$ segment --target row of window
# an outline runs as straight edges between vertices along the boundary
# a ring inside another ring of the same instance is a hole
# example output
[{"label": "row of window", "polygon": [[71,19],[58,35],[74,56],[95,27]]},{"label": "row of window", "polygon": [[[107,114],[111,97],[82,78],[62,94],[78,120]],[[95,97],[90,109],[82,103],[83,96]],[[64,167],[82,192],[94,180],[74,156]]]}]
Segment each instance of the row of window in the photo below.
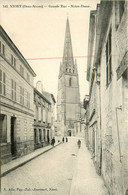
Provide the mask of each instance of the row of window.
[{"label": "row of window", "polygon": [[35,105],[35,114],[34,119],[39,121],[48,122],[50,123],[51,121],[51,114],[47,109],[46,111],[43,107],[39,107]]},{"label": "row of window", "polygon": [[[5,50],[5,45],[1,43],[3,42],[0,41],[0,52],[4,57],[6,53]],[[11,53],[11,64],[16,70],[16,66],[17,62],[16,64],[16,59]],[[20,65],[20,76],[21,74],[24,78],[24,69],[22,65]],[[27,72],[26,78],[29,83],[30,81],[30,76]]]},{"label": "row of window", "polygon": [[[107,38],[106,47],[106,85],[107,87],[110,83],[112,79],[112,32],[111,27]],[[125,1],[121,0],[123,1],[117,1],[115,2],[116,8],[116,15],[115,19],[116,19],[115,23],[116,25],[116,29],[117,29],[121,21],[124,11]]]},{"label": "row of window", "polygon": [[[6,143],[7,141],[7,115],[0,114],[0,142],[2,143]],[[42,133],[42,131],[40,128],[39,131],[39,141],[43,141],[44,140],[45,142],[46,136],[45,130],[44,128]],[[37,137],[38,135],[36,129],[34,129],[34,140],[38,139]],[[49,133],[47,131],[47,139],[49,137]],[[21,127],[22,125],[24,123],[21,123]],[[43,133],[43,135],[41,134]]]},{"label": "row of window", "polygon": [[[111,27],[110,29],[107,40],[106,45],[106,85],[107,87],[110,83],[112,79],[112,32]],[[125,7],[124,8],[125,4],[125,1],[121,0],[123,1],[117,1],[115,2],[116,8],[115,6],[116,10],[116,15],[115,19],[116,19],[115,23],[116,25],[116,29],[117,29],[121,21],[124,11]]]},{"label": "row of window", "polygon": [[[6,76],[5,72],[3,72],[0,68],[0,94],[2,95],[6,95]],[[16,80],[15,82],[12,78],[11,80],[11,97],[13,101],[17,101],[17,85]],[[25,100],[25,92],[24,94],[25,90],[21,85],[20,87],[20,104],[25,105],[24,98]],[[26,103],[28,108],[30,108],[30,94],[31,93],[27,92],[27,101]]]},{"label": "row of window", "polygon": [[46,107],[47,107],[49,111],[51,108],[50,104],[48,103],[42,98],[34,93],[34,101],[41,105],[41,104]]}]

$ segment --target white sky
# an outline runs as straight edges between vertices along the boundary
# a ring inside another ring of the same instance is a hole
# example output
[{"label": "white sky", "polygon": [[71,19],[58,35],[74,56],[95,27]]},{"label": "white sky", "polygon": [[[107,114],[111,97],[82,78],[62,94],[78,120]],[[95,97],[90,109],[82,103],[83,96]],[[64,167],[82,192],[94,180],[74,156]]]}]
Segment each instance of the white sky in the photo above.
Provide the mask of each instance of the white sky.
[{"label": "white sky", "polygon": [[[63,53],[65,34],[67,15],[69,19],[73,51],[73,56],[87,56],[88,41],[89,21],[90,10],[96,9],[96,5],[100,1],[86,0],[78,1],[72,0],[68,1],[64,0],[60,1],[34,0],[24,0],[20,1],[6,0],[1,0],[0,5],[0,14],[1,22],[2,26],[14,43],[18,48],[26,59],[41,58],[62,57]],[[55,98],[57,97],[59,67],[61,59],[48,59],[43,60],[28,60],[28,62],[31,66],[37,75],[34,82],[34,86],[38,80],[42,81],[44,90],[54,94]],[[85,58],[77,58],[77,63],[79,76],[79,80],[81,100],[83,101],[84,95],[88,94],[88,83],[86,80],[86,69],[87,57]],[[45,6],[52,5],[65,5],[70,6],[69,8],[30,8],[9,8],[10,5],[41,5]],[[80,5],[91,6],[88,8],[72,8],[71,9],[71,5]],[[3,8],[3,5],[8,5],[8,8]]]}]

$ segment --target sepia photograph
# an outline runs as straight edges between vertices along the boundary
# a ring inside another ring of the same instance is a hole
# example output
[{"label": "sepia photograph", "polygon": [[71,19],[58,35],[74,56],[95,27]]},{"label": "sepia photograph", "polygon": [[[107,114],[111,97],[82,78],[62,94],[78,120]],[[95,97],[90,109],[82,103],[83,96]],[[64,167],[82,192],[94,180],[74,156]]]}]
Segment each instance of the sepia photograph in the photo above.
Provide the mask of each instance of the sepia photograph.
[{"label": "sepia photograph", "polygon": [[128,195],[128,52],[128,0],[1,0],[0,3],[0,165],[1,169],[0,174],[0,195]]}]

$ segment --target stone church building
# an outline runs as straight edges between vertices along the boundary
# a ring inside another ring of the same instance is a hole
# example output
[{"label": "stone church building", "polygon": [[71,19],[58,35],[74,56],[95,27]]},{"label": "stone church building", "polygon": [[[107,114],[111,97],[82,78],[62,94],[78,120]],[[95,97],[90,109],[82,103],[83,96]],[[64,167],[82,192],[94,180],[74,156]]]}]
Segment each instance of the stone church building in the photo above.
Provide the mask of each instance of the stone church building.
[{"label": "stone church building", "polygon": [[75,124],[80,118],[80,100],[79,85],[79,81],[77,68],[76,59],[74,63],[72,46],[70,30],[69,21],[67,18],[66,30],[65,35],[65,39],[63,57],[62,61],[60,64],[60,68],[58,80],[58,87],[57,106],[57,120],[60,124],[61,122],[61,133],[63,130],[64,135],[70,135],[68,136],[75,135],[77,130],[77,128]]}]

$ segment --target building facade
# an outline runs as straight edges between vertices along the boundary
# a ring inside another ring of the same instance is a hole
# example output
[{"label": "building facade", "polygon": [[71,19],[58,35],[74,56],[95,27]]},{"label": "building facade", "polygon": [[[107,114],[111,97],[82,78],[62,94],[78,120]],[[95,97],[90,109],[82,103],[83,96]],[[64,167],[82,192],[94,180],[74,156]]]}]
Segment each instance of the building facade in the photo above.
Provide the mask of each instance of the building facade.
[{"label": "building facade", "polygon": [[89,95],[85,95],[85,97],[83,101],[83,106],[85,110],[85,117],[84,121],[85,125],[84,129],[85,133],[84,131],[85,135],[85,142],[88,149],[89,149],[89,142],[90,144],[89,139],[89,108],[88,110],[89,106]]},{"label": "building facade", "polygon": [[96,68],[94,64],[95,58],[93,57],[95,54],[98,29],[99,27],[97,23],[98,23],[98,18],[100,9],[100,5],[98,4],[97,6],[97,10],[94,10],[90,12],[90,22],[89,29],[88,48],[88,56],[92,56],[90,57],[88,57],[87,66],[87,79],[89,82],[89,101],[87,106],[87,99],[85,99],[85,106],[87,111],[86,115],[87,119],[86,122],[87,126],[86,130],[89,132],[86,132],[88,136],[88,138],[86,138],[87,144],[90,151],[91,152],[94,163],[95,164],[97,173],[101,174],[101,157],[102,153],[101,134],[101,121],[100,96],[100,86],[98,80],[98,76],[100,72],[100,67],[97,68],[97,75],[95,74],[96,72]]},{"label": "building facade", "polygon": [[12,159],[17,157],[22,156],[31,152],[34,150],[33,122],[34,113],[33,96],[33,81],[35,76],[36,76],[34,72],[28,63],[15,45],[1,26],[0,27],[0,128],[1,150],[1,163],[3,164],[8,162]]},{"label": "building facade", "polygon": [[89,44],[88,47],[89,56],[94,56],[96,58],[88,59],[87,76],[87,80],[89,81],[90,85],[89,101],[87,110],[88,114],[88,135],[89,147],[92,151],[96,168],[103,177],[110,194],[125,194],[128,189],[128,138],[127,140],[128,134],[127,128],[128,126],[128,50],[127,25],[128,18],[127,14],[128,10],[128,1],[101,1],[100,5],[97,6],[97,10],[91,12],[90,19]]},{"label": "building facade", "polygon": [[39,82],[38,80],[36,88],[34,88],[34,104],[35,108],[34,123],[34,141],[35,149],[42,147],[43,147],[50,144],[51,142],[51,140],[54,135],[54,125],[55,109],[54,111],[55,105],[55,99],[53,95],[47,92],[43,91],[43,88],[40,80]]},{"label": "building facade", "polygon": [[51,137],[54,137],[55,135],[55,107],[56,101],[54,95],[48,92],[44,91],[43,92],[44,96],[50,101],[51,105],[50,114],[51,112],[50,116],[51,120],[50,118],[51,122]]},{"label": "building facade", "polygon": [[65,132],[62,132],[66,135],[75,135],[76,131],[74,127],[74,123],[80,118],[80,102],[79,85],[79,81],[77,67],[76,61],[74,62],[72,47],[70,31],[69,22],[68,18],[67,21],[66,27],[65,40],[64,46],[63,59],[61,65],[60,63],[60,68],[58,80],[58,87],[57,106],[57,120],[60,124],[61,122],[61,126]]},{"label": "building facade", "polygon": [[85,135],[85,110],[82,102],[80,102],[80,116],[78,120],[77,119],[75,123],[74,121],[74,127],[76,131],[76,135],[79,136],[84,137]]}]

